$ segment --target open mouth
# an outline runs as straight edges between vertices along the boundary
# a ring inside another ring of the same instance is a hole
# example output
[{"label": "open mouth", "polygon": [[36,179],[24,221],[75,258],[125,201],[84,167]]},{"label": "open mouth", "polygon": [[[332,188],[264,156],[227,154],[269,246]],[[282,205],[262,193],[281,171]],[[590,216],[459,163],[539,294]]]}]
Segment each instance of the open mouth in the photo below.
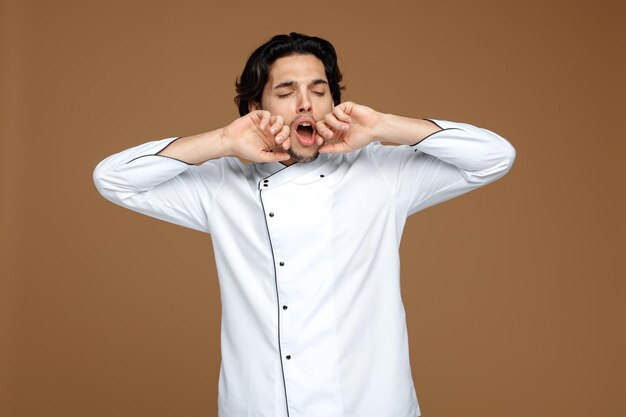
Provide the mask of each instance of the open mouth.
[{"label": "open mouth", "polygon": [[301,145],[306,146],[312,146],[315,142],[315,137],[316,131],[314,125],[314,121],[309,117],[304,117],[294,122],[295,126],[294,130],[297,138]]}]

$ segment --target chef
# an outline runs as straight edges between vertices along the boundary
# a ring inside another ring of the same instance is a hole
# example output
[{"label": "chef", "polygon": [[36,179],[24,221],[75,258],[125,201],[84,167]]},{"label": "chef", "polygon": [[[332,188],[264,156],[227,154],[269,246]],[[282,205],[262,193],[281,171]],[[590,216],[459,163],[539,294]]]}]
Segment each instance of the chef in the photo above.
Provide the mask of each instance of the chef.
[{"label": "chef", "polygon": [[418,119],[383,113],[361,104],[341,101],[342,79],[333,45],[321,38],[294,33],[275,36],[252,53],[238,81],[236,102],[241,116],[225,127],[191,136],[164,138],[137,145],[108,157],[99,163],[92,174],[97,188],[108,201],[138,212],[211,235],[218,274],[222,311],[221,342],[222,357],[218,387],[218,417],[413,417],[421,415],[411,373],[405,312],[401,295],[399,246],[406,219],[411,214],[483,186],[502,177],[511,169],[516,155],[511,143],[492,131],[469,124],[436,119]]}]

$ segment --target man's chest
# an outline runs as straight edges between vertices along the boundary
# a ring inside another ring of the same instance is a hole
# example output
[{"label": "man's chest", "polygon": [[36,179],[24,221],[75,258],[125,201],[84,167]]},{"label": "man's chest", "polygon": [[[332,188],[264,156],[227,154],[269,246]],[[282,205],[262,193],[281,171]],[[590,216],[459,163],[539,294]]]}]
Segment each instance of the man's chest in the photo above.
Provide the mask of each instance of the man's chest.
[{"label": "man's chest", "polygon": [[396,207],[385,184],[371,172],[361,172],[339,168],[333,171],[319,171],[291,178],[271,175],[225,185],[221,191],[211,216],[213,239],[232,239],[235,235],[245,237],[250,244],[259,245],[269,242],[275,250],[280,249],[284,257],[305,251],[314,258],[313,254],[360,245],[364,240],[376,239],[390,227],[395,228]]}]

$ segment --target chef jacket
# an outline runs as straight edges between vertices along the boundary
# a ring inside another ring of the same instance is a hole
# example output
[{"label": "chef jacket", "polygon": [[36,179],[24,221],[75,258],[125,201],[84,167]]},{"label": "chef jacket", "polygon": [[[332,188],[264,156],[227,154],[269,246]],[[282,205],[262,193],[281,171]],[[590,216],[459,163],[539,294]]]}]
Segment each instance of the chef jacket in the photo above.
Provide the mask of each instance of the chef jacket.
[{"label": "chef jacket", "polygon": [[384,145],[377,141],[349,154],[321,154],[312,162],[285,166],[277,162],[244,164],[237,157],[222,157],[195,166],[157,153],[178,138],[167,138],[148,142],[107,157],[97,165],[92,176],[99,192],[111,202],[152,217],[211,234],[219,282],[222,311],[221,336],[221,361],[218,386],[218,417],[412,417],[421,415],[411,373],[405,312],[401,295],[399,247],[406,218],[413,213],[495,181],[509,171],[515,159],[515,150],[509,142],[494,132],[468,124],[439,120],[431,120],[443,129],[412,145]]}]

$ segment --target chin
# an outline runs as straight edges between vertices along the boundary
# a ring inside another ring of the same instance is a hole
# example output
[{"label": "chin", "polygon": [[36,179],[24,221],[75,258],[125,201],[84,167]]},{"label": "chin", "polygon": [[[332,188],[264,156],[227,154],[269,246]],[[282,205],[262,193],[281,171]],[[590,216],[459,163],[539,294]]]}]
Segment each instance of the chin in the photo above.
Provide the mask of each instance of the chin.
[{"label": "chin", "polygon": [[319,156],[319,152],[317,148],[309,150],[307,149],[308,152],[303,152],[292,149],[294,148],[289,148],[287,151],[293,161],[301,163],[306,163],[314,161]]}]

